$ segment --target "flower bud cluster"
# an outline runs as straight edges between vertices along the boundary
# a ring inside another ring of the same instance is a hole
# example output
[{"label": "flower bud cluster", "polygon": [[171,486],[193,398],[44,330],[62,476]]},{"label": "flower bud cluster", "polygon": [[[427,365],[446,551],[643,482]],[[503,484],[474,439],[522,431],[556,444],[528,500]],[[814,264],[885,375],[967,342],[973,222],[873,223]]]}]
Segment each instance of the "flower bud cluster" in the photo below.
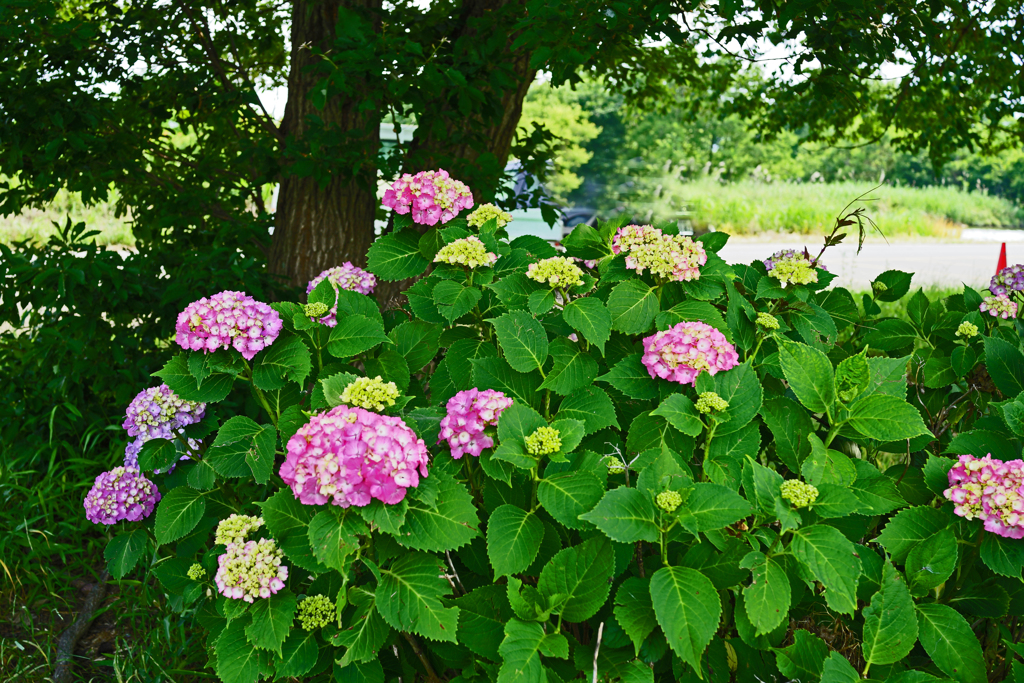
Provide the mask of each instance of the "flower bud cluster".
[{"label": "flower bud cluster", "polygon": [[764,261],[769,276],[774,277],[779,280],[783,287],[793,284],[803,285],[818,282],[817,268],[827,270],[823,265],[819,264],[812,266],[812,261],[806,252],[799,252],[795,250],[790,249],[786,250],[780,250]]},{"label": "flower bud cluster", "polygon": [[243,292],[224,291],[207,298],[203,298],[190,304],[178,316],[176,326],[176,341],[183,348],[191,350],[201,350],[206,353],[233,347],[247,360],[251,360],[259,351],[272,344],[279,334],[283,325],[281,318],[269,305],[257,301]]},{"label": "flower bud cluster", "polygon": [[554,256],[529,265],[527,270],[526,277],[552,288],[568,289],[583,284],[582,271],[569,257]]},{"label": "flower bud cluster", "polygon": [[782,499],[789,501],[795,508],[804,508],[814,503],[819,494],[817,488],[812,485],[796,480],[786,480],[780,486],[780,492]]},{"label": "flower bud cluster", "polygon": [[450,177],[447,171],[442,169],[437,171],[422,171],[414,175],[404,174],[393,182],[392,186],[385,192],[382,202],[385,207],[394,209],[398,214],[406,214],[411,212],[414,223],[433,226],[439,222],[447,223],[458,215],[461,210],[472,208],[474,202],[469,188],[463,183]]},{"label": "flower bud cluster", "polygon": [[959,337],[972,338],[979,334],[979,329],[977,325],[965,321],[959,325],[955,334]]},{"label": "flower bud cluster", "polygon": [[438,251],[434,258],[434,262],[462,266],[472,269],[482,266],[493,266],[499,256],[492,252],[488,252],[486,247],[480,239],[475,236],[468,237],[459,239],[444,246]]},{"label": "flower bud cluster", "polygon": [[671,513],[675,512],[682,503],[682,497],[677,491],[665,491],[660,493],[656,497],[656,503],[657,507],[666,512]]},{"label": "flower bud cluster", "polygon": [[441,421],[438,442],[447,441],[454,459],[460,459],[465,453],[478,457],[483,449],[493,447],[494,439],[485,432],[486,428],[497,425],[500,414],[514,402],[501,392],[490,389],[485,390],[471,389],[458,392],[447,403],[447,414]]},{"label": "flower bud cluster", "polygon": [[187,576],[192,580],[197,582],[204,580],[208,572],[199,564],[194,562],[187,571]]},{"label": "flower bud cluster", "polygon": [[990,454],[982,458],[961,454],[958,462],[948,472],[949,487],[943,495],[954,503],[954,513],[969,520],[982,519],[985,530],[1007,538],[1019,539],[1024,538],[1024,461],[1017,459],[1005,462],[994,458]]},{"label": "flower bud cluster", "polygon": [[259,529],[265,524],[263,518],[244,515],[231,514],[230,516],[219,523],[215,532],[215,544],[224,545],[243,543],[250,533]]},{"label": "flower bud cluster", "polygon": [[757,325],[767,330],[778,330],[780,326],[778,319],[774,316],[765,312],[758,312],[756,322]]},{"label": "flower bud cluster", "polygon": [[697,411],[703,414],[708,414],[714,411],[723,411],[729,408],[729,403],[722,399],[716,392],[704,392],[699,395],[696,405]]},{"label": "flower bud cluster", "polygon": [[428,453],[424,442],[398,417],[384,416],[359,408],[340,405],[325,413],[315,416],[288,440],[286,457],[279,474],[302,504],[321,505],[329,502],[340,507],[367,506],[373,498],[388,504],[398,504],[405,498],[407,488],[417,487],[421,476],[427,476]]},{"label": "flower bud cluster", "polygon": [[738,364],[738,353],[719,330],[703,322],[680,322],[668,330],[661,331],[643,340],[644,353],[641,362],[646,366],[651,377],[659,377],[673,382],[695,385],[697,376],[703,371],[713,375],[720,371],[728,370]]},{"label": "flower bud cluster", "polygon": [[257,598],[268,598],[282,589],[288,576],[288,567],[282,564],[283,553],[273,540],[261,539],[244,543],[232,543],[227,546],[225,553],[218,558],[219,567],[214,579],[220,593],[229,599],[241,599],[251,604]]},{"label": "flower bud cluster", "polygon": [[648,225],[629,225],[618,230],[612,241],[612,250],[615,255],[626,251],[626,267],[635,270],[640,274],[648,269],[659,278],[672,281],[688,281],[698,279],[700,275],[699,267],[707,263],[707,255],[703,245],[685,236],[663,234],[661,230]]},{"label": "flower bud cluster", "polygon": [[538,456],[549,455],[558,452],[561,448],[562,444],[559,430],[549,427],[540,427],[532,434],[526,437],[526,444],[527,452],[531,455]]},{"label": "flower bud cluster", "polygon": [[[306,315],[329,327],[336,327],[337,301],[339,289],[368,295],[372,293],[377,283],[376,276],[354,265],[350,262],[346,262],[341,266],[333,267],[323,271],[309,282],[307,286],[307,295],[311,293],[318,285],[326,279],[330,282],[335,293],[335,303],[329,308],[321,302],[307,305],[303,310]],[[325,309],[315,308],[321,305],[325,306]]]},{"label": "flower bud cluster", "polygon": [[989,289],[992,294],[997,295],[1005,295],[1013,291],[1024,292],[1024,264],[1015,264],[1002,269],[992,278]]},{"label": "flower bud cluster", "polygon": [[325,315],[330,309],[327,305],[322,302],[316,302],[303,305],[303,312],[305,316],[315,320],[317,320]]},{"label": "flower bud cluster", "polygon": [[609,474],[621,474],[626,471],[626,467],[622,460],[615,456],[607,456],[603,459],[608,470]]},{"label": "flower bud cluster", "polygon": [[93,523],[110,525],[125,520],[134,522],[147,518],[153,511],[156,504],[162,498],[157,487],[136,468],[130,468],[121,466],[97,476],[93,486],[85,498],[84,504],[87,519]]},{"label": "flower bud cluster", "polygon": [[335,620],[336,612],[336,607],[334,602],[325,595],[320,594],[304,598],[298,605],[298,619],[302,630],[311,631],[326,626]]},{"label": "flower bud cluster", "polygon": [[504,227],[513,220],[512,215],[502,210],[493,204],[488,203],[482,205],[468,215],[467,220],[468,225],[472,227],[478,227],[482,226],[490,220],[495,218],[498,228]]},{"label": "flower bud cluster", "polygon": [[1003,293],[999,295],[989,296],[984,297],[978,309],[983,312],[989,312],[991,316],[1006,319],[1016,317],[1018,310],[1018,304]]},{"label": "flower bud cluster", "polygon": [[341,397],[341,401],[346,404],[370,410],[382,411],[387,407],[395,405],[395,400],[400,396],[400,392],[394,382],[384,382],[380,375],[374,378],[359,377],[344,388]]}]

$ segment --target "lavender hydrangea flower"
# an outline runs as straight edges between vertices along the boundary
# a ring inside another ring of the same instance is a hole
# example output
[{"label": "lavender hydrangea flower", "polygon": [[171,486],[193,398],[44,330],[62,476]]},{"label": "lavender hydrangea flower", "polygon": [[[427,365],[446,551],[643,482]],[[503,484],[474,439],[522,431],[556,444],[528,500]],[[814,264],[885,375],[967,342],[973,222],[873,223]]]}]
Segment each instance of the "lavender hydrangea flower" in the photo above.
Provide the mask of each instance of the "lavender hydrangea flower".
[{"label": "lavender hydrangea flower", "polygon": [[1019,292],[1024,291],[1024,264],[1016,264],[1008,267],[1001,270],[992,278],[989,289],[993,295],[1005,295],[1011,291],[1015,291]]},{"label": "lavender hydrangea flower", "polygon": [[484,431],[489,427],[496,426],[501,412],[513,404],[513,400],[501,392],[489,389],[483,391],[474,388],[456,393],[447,403],[447,414],[441,421],[438,442],[447,441],[454,459],[460,459],[465,453],[478,458],[483,449],[494,447],[494,439]]},{"label": "lavender hydrangea flower", "polygon": [[156,503],[162,498],[156,486],[136,468],[122,466],[96,476],[94,485],[85,498],[84,504],[87,519],[93,523],[111,525],[123,520],[135,522],[147,518],[153,511]]},{"label": "lavender hydrangea flower", "polygon": [[643,339],[644,352],[642,360],[652,378],[659,377],[673,382],[695,385],[697,376],[704,370],[712,375],[738,365],[738,353],[721,332],[712,326],[699,322],[681,322],[670,328]]},{"label": "lavender hydrangea flower", "polygon": [[283,325],[281,318],[269,305],[257,301],[243,292],[224,291],[207,298],[203,298],[190,304],[178,316],[176,326],[176,342],[183,348],[190,350],[200,350],[206,353],[233,347],[247,360],[251,360],[259,351],[272,344],[279,334]]},{"label": "lavender hydrangea flower", "polygon": [[144,442],[154,438],[171,439],[181,427],[199,422],[204,417],[206,404],[184,400],[179,397],[165,384],[143,390],[135,396],[126,411],[126,418],[122,426],[130,436],[141,438]]}]

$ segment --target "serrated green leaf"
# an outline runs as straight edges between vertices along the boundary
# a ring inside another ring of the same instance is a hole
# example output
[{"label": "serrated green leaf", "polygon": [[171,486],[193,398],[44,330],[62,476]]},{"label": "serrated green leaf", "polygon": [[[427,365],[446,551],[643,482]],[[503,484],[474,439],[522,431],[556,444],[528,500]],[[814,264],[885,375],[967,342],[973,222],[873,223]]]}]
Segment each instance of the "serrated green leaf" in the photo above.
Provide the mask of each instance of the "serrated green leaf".
[{"label": "serrated green leaf", "polygon": [[545,477],[538,486],[538,500],[548,513],[557,521],[568,528],[582,529],[587,526],[579,520],[579,516],[591,510],[601,498],[604,492],[604,487],[596,476],[588,472],[577,471],[564,473]]},{"label": "serrated green leaf", "polygon": [[750,569],[752,576],[751,584],[743,589],[744,605],[749,620],[758,636],[772,632],[775,628],[788,619],[791,600],[791,585],[784,568],[774,558],[766,557],[762,552],[751,552],[743,558],[740,564],[742,568]]},{"label": "serrated green leaf", "polygon": [[721,602],[713,584],[701,573],[693,569],[682,567],[664,567],[656,572],[651,579],[650,592],[657,619],[674,653],[697,671],[701,671],[701,658],[718,627],[721,611]]},{"label": "serrated green leaf", "polygon": [[250,643],[257,648],[277,653],[279,657],[282,655],[281,648],[290,630],[297,608],[297,598],[290,590],[285,589],[274,594],[267,598],[262,598],[255,601],[250,610],[252,620],[245,630],[246,635]]},{"label": "serrated green leaf", "polygon": [[614,570],[614,555],[610,542],[603,536],[595,536],[578,545],[558,552],[541,571],[537,587],[541,594],[549,599],[560,596],[554,611],[570,622],[581,622],[593,616],[607,600],[610,588],[608,582]]},{"label": "serrated green leaf", "polygon": [[262,391],[272,391],[284,388],[289,381],[302,386],[312,370],[312,359],[309,349],[295,334],[281,335],[274,343],[264,350],[254,359],[252,367],[252,381]]},{"label": "serrated green leaf", "polygon": [[936,666],[952,679],[961,683],[973,683],[986,680],[986,670],[983,655],[979,641],[964,618],[950,607],[935,603],[917,605],[917,613],[920,641],[925,651],[929,655]]},{"label": "serrated green leaf", "polygon": [[377,320],[361,315],[350,315],[339,319],[337,325],[331,332],[327,348],[332,355],[338,358],[346,359],[372,349],[381,343],[390,343],[390,339],[385,335],[382,324]]},{"label": "serrated green leaf", "polygon": [[364,522],[354,511],[348,511],[333,507],[319,512],[309,521],[308,538],[314,555],[319,562],[338,571],[346,571],[346,558],[355,553],[360,544],[359,535],[367,535],[369,531]]},{"label": "serrated green leaf", "polygon": [[275,663],[276,674],[280,677],[302,677],[312,669],[316,663],[319,655],[319,648],[316,638],[316,632],[299,629],[293,629],[283,644],[281,659]]},{"label": "serrated green leaf", "polygon": [[607,492],[593,510],[580,516],[580,519],[593,523],[612,540],[623,543],[632,543],[643,540],[654,543],[659,539],[659,530],[655,520],[655,510],[651,500],[637,489],[621,487]]},{"label": "serrated green leaf", "polygon": [[553,367],[548,372],[547,377],[541,385],[540,389],[551,389],[560,395],[564,396],[584,387],[589,386],[598,373],[598,362],[571,340],[563,338],[557,338],[550,345],[550,353],[554,360]]},{"label": "serrated green leaf", "polygon": [[596,381],[602,381],[606,382],[631,398],[637,400],[648,400],[657,397],[659,388],[645,366],[641,362],[642,354],[636,353],[623,358],[604,375],[598,377]]},{"label": "serrated green leaf", "polygon": [[615,606],[613,610],[616,619],[623,630],[634,644],[635,654],[639,655],[640,649],[644,642],[657,626],[657,620],[650,594],[649,579],[637,577],[629,577],[619,587],[614,598]]},{"label": "serrated green leaf", "polygon": [[980,556],[985,565],[997,574],[1016,579],[1020,579],[1024,565],[1024,543],[1020,543],[1017,539],[1010,539],[1001,537],[993,533],[984,533],[980,550]]},{"label": "serrated green leaf", "polygon": [[262,514],[268,530],[291,563],[316,574],[327,572],[328,568],[316,560],[309,542],[308,533],[309,524],[318,510],[314,507],[301,504],[290,489],[283,488],[261,504]]},{"label": "serrated green leaf", "polygon": [[785,376],[798,400],[812,412],[823,413],[830,412],[835,404],[834,374],[831,363],[824,353],[803,344],[789,342],[780,344],[780,361]]},{"label": "serrated green leaf", "polygon": [[731,489],[721,485],[709,483],[700,483],[695,485],[685,505],[679,511],[680,523],[692,533],[712,531],[726,527],[751,514],[753,510],[748,502]]},{"label": "serrated green leaf", "polygon": [[413,230],[400,230],[379,238],[371,245],[367,253],[367,269],[382,280],[393,281],[408,279],[421,274],[430,263],[420,252],[419,247],[420,234]]},{"label": "serrated green leaf", "polygon": [[691,437],[697,437],[703,432],[704,426],[693,402],[683,394],[670,394],[651,414],[665,417],[672,426]]},{"label": "serrated green leaf", "polygon": [[584,340],[596,346],[603,356],[606,342],[610,339],[612,320],[611,314],[603,302],[595,297],[585,297],[573,300],[564,307],[562,314],[563,320],[580,334]]},{"label": "serrated green leaf", "polygon": [[958,557],[958,544],[951,528],[945,528],[914,546],[907,557],[905,571],[912,593],[917,596],[925,595],[931,590],[943,584],[952,574],[957,565]]},{"label": "serrated green leaf", "polygon": [[242,453],[257,483],[264,484],[268,481],[274,466],[277,437],[276,429],[271,425],[260,425],[249,418],[242,416],[229,418],[221,427],[212,445],[213,447],[227,449],[234,453]]},{"label": "serrated green leaf", "polygon": [[188,487],[181,486],[169,491],[159,502],[156,509],[155,532],[157,542],[162,545],[177,540],[192,531],[204,514],[206,507],[204,494]]},{"label": "serrated green leaf", "polygon": [[483,293],[478,289],[471,287],[466,287],[459,283],[446,279],[435,286],[432,293],[434,303],[439,311],[449,322],[453,322],[473,309],[481,299]]},{"label": "serrated green leaf", "polygon": [[208,403],[214,403],[224,400],[230,392],[234,379],[234,375],[225,373],[215,373],[209,376],[200,386],[189,370],[187,353],[179,353],[171,358],[163,368],[151,375],[161,378],[176,395],[185,400]]},{"label": "serrated green leaf", "polygon": [[776,650],[776,664],[781,672],[788,680],[817,681],[821,678],[825,658],[829,650],[828,645],[817,636],[803,629],[795,629],[794,634],[794,643],[785,648]]},{"label": "serrated green leaf", "polygon": [[256,683],[261,669],[261,659],[270,658],[267,654],[262,655],[256,648],[249,643],[245,632],[246,626],[245,620],[237,619],[229,622],[217,639],[216,650],[216,672],[221,681],[225,683]]},{"label": "serrated green leaf", "polygon": [[715,375],[715,390],[729,405],[722,415],[727,419],[717,427],[716,434],[728,434],[744,428],[757,414],[761,407],[763,394],[761,385],[750,360],[725,372],[720,372]]},{"label": "serrated green leaf", "polygon": [[881,588],[875,593],[870,605],[863,610],[864,622],[861,647],[866,665],[882,665],[895,663],[907,656],[917,641],[918,629],[913,600],[903,578],[890,562],[885,562]]},{"label": "serrated green leaf", "polygon": [[131,571],[145,552],[148,539],[148,533],[145,529],[139,528],[130,532],[118,535],[109,541],[104,550],[104,558],[107,563],[108,570],[114,578],[121,579]]},{"label": "serrated green leaf", "polygon": [[947,517],[939,510],[925,505],[902,510],[889,520],[882,532],[875,540],[885,548],[894,563],[903,564],[914,546],[947,526]]},{"label": "serrated green leaf", "polygon": [[[439,480],[436,504],[429,504],[425,501],[410,499],[404,522],[396,537],[399,543],[408,548],[439,552],[458,549],[478,535],[479,519],[471,496],[463,484],[449,477]],[[430,476],[442,477],[436,473]]]},{"label": "serrated green leaf", "polygon": [[487,553],[494,571],[495,578],[519,573],[527,569],[536,557],[544,534],[544,526],[538,517],[515,506],[506,504],[495,509],[488,520],[487,539]]},{"label": "serrated green leaf", "polygon": [[776,397],[763,403],[760,414],[773,435],[776,453],[792,472],[799,472],[801,465],[811,451],[808,436],[814,433],[814,426],[810,416],[800,404],[786,397]]},{"label": "serrated green leaf", "polygon": [[438,325],[422,320],[413,320],[401,324],[390,331],[388,336],[395,344],[395,350],[406,359],[409,369],[414,373],[419,371],[433,359],[439,350],[439,341],[442,328]]},{"label": "serrated green leaf", "polygon": [[538,391],[541,380],[538,372],[523,373],[513,370],[504,359],[495,357],[471,358],[472,370],[472,378],[474,386],[480,389],[492,389],[500,391],[514,398],[516,402],[539,408],[543,399],[543,392]]},{"label": "serrated green leaf", "polygon": [[541,324],[531,314],[521,311],[516,311],[488,320],[494,327],[500,346],[509,365],[519,372],[529,372],[533,370],[542,370],[548,355],[549,344],[546,332]]},{"label": "serrated green leaf", "polygon": [[916,436],[930,434],[918,410],[902,399],[893,396],[881,395],[873,395],[859,401],[852,407],[848,424],[865,436],[885,442],[909,439]]},{"label": "serrated green leaf", "polygon": [[137,461],[139,468],[143,471],[149,471],[158,470],[166,472],[169,467],[177,462],[179,458],[179,454],[174,442],[166,439],[154,438],[144,443],[139,451]]},{"label": "serrated green leaf", "polygon": [[459,607],[446,608],[442,606],[440,598],[451,593],[451,586],[442,576],[447,572],[439,561],[422,552],[410,552],[397,557],[389,569],[381,569],[381,578],[375,593],[377,608],[386,623],[397,630],[414,633],[436,641],[456,642]]},{"label": "serrated green leaf", "polygon": [[860,563],[852,543],[836,528],[820,524],[795,529],[789,549],[797,560],[803,564],[814,578],[826,587],[825,597],[829,608],[844,614],[852,614],[856,608],[856,591],[858,579],[861,573]]},{"label": "serrated green leaf", "polygon": [[631,279],[618,284],[612,291],[608,299],[608,309],[611,316],[612,329],[629,334],[642,334],[649,330],[658,312],[658,301],[654,291],[650,286],[638,279]]},{"label": "serrated green leaf", "polygon": [[505,625],[504,632],[505,636],[499,647],[499,653],[502,659],[502,663],[498,673],[497,683],[533,683],[546,680],[544,670],[540,658],[540,648],[546,636],[541,625],[535,622],[526,622],[511,618]]},{"label": "serrated green leaf", "polygon": [[860,675],[857,671],[843,655],[838,652],[832,651],[824,662],[821,679],[821,683],[859,683],[860,679]]},{"label": "serrated green leaf", "polygon": [[558,418],[582,420],[587,435],[608,427],[619,428],[614,405],[605,390],[592,386],[581,389],[566,397],[562,402],[557,413]]},{"label": "serrated green leaf", "polygon": [[343,657],[337,662],[344,667],[353,662],[365,662],[378,659],[379,650],[384,644],[391,630],[376,608],[376,596],[372,593],[360,589],[350,592],[350,601],[356,606],[356,610],[346,621],[346,626],[332,639],[332,644],[347,648]]}]

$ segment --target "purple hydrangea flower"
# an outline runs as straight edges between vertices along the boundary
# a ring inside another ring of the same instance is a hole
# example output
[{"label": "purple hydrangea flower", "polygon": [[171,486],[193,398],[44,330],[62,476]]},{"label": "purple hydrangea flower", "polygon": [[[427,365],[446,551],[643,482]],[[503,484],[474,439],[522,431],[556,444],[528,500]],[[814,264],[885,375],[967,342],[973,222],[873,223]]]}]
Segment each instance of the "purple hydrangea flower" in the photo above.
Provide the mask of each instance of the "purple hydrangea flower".
[{"label": "purple hydrangea flower", "polygon": [[141,391],[132,401],[126,410],[126,418],[122,426],[130,436],[139,437],[144,442],[154,438],[171,439],[181,427],[199,422],[205,414],[205,404],[181,399],[165,384]]},{"label": "purple hydrangea flower", "polygon": [[989,289],[994,295],[1005,295],[1010,291],[1024,291],[1024,264],[1016,264],[1008,267],[1001,270],[992,278]]},{"label": "purple hydrangea flower", "polygon": [[132,521],[139,521],[148,517],[161,497],[157,487],[136,468],[117,467],[112,470],[98,475],[84,502],[87,519],[93,523],[111,525],[123,520]]}]

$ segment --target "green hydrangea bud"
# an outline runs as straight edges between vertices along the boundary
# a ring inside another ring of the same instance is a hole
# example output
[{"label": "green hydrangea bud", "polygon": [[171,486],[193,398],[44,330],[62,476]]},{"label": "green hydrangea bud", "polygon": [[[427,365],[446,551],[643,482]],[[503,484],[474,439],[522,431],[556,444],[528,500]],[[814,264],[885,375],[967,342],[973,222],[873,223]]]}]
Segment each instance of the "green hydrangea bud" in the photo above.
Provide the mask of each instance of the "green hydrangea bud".
[{"label": "green hydrangea bud", "polygon": [[303,307],[304,314],[311,319],[317,319],[324,316],[330,310],[328,306],[321,302],[305,304]]},{"label": "green hydrangea bud", "polygon": [[888,286],[884,282],[878,281],[873,281],[872,284],[872,290],[876,295],[888,291]]},{"label": "green hydrangea bud", "polygon": [[757,317],[756,324],[768,330],[777,330],[780,326],[777,318],[769,313],[763,312],[758,312]]},{"label": "green hydrangea bud", "polygon": [[622,461],[615,456],[607,456],[604,460],[608,470],[609,474],[620,474],[625,472],[626,468]]},{"label": "green hydrangea bud", "polygon": [[788,501],[796,508],[802,508],[813,504],[818,496],[818,490],[813,486],[797,480],[787,480],[782,483],[780,487],[780,491],[782,498]]},{"label": "green hydrangea bud", "polygon": [[400,392],[394,382],[384,382],[381,376],[373,378],[358,378],[345,387],[340,398],[343,403],[369,410],[381,411],[388,407],[395,405],[395,400],[400,396]]},{"label": "green hydrangea bud", "polygon": [[218,524],[215,534],[215,544],[226,545],[232,543],[244,543],[247,535],[263,526],[264,522],[262,517],[232,514]]},{"label": "green hydrangea bud", "polygon": [[729,407],[729,403],[723,399],[715,392],[704,392],[700,394],[696,403],[696,409],[703,414],[707,414],[713,411],[724,411]]},{"label": "green hydrangea bud", "polygon": [[656,503],[659,508],[666,512],[670,513],[675,512],[682,502],[682,497],[677,491],[666,491],[656,495]]},{"label": "green hydrangea bud", "polygon": [[566,289],[583,284],[582,270],[568,258],[555,256],[529,265],[526,275],[531,279],[552,288]]},{"label": "green hydrangea bud", "polygon": [[512,215],[502,210],[493,204],[488,203],[482,205],[472,212],[467,218],[468,225],[472,227],[480,227],[490,220],[495,218],[498,228],[503,227],[513,220]]},{"label": "green hydrangea bud", "polygon": [[558,452],[562,446],[559,431],[550,427],[540,427],[532,434],[526,438],[527,453],[536,456],[548,455]]},{"label": "green hydrangea bud", "polygon": [[956,332],[956,336],[959,336],[967,338],[972,338],[978,335],[979,329],[977,325],[969,322],[962,322],[959,326]]},{"label": "green hydrangea bud", "polygon": [[202,581],[206,576],[206,571],[200,564],[196,563],[191,565],[187,572],[187,576],[194,581]]},{"label": "green hydrangea bud", "polygon": [[336,617],[335,603],[324,595],[315,595],[303,599],[298,606],[298,617],[301,628],[307,631],[312,631],[330,624]]}]

